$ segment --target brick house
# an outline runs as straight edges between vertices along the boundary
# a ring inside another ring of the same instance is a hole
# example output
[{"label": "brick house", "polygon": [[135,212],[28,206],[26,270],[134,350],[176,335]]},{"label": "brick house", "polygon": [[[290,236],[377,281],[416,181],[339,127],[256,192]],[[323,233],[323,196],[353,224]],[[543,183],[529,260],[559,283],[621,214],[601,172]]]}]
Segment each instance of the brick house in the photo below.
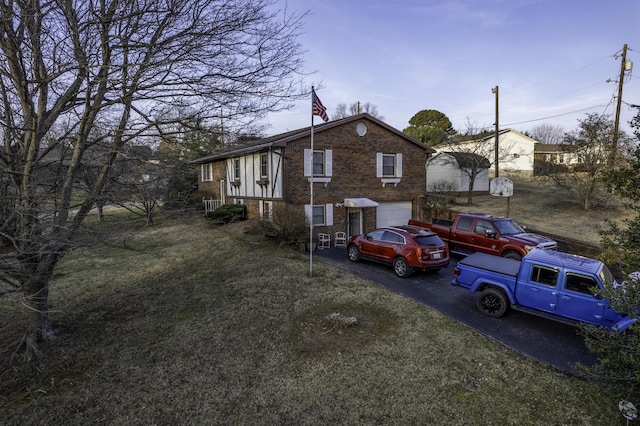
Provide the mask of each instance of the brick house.
[{"label": "brick house", "polygon": [[[199,168],[198,194],[210,210],[220,204],[237,203],[246,205],[248,218],[270,219],[274,206],[280,203],[287,203],[304,209],[308,217],[314,217],[314,233],[346,232],[348,236],[367,232],[379,226],[404,224],[419,211],[419,202],[425,194],[426,162],[434,150],[370,115],[363,113],[357,115],[314,126],[313,131],[314,151],[311,155],[311,127],[304,128],[234,146],[193,161]],[[313,208],[310,204],[311,180],[313,175]]]}]

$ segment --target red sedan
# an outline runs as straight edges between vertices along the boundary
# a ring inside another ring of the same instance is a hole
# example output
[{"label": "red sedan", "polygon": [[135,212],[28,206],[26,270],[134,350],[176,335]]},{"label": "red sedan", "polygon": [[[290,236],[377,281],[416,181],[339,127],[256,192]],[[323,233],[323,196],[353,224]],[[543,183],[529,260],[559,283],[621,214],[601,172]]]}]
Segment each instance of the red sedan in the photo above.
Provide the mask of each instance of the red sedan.
[{"label": "red sedan", "polygon": [[449,252],[447,244],[440,239],[437,234],[424,228],[409,226],[379,228],[364,235],[352,236],[349,240],[347,247],[348,256],[350,260],[355,262],[361,259],[367,259],[392,265],[395,272],[399,277],[408,277],[415,270],[439,270],[448,266],[449,262]]}]

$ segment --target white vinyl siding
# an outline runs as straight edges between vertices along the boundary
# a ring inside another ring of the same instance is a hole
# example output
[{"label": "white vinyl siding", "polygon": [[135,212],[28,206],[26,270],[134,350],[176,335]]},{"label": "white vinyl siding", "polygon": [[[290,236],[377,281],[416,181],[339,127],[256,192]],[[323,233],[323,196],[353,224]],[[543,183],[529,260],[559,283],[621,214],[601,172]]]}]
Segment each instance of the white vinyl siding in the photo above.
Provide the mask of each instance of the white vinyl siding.
[{"label": "white vinyl siding", "polygon": [[[231,197],[249,197],[263,199],[281,199],[283,192],[283,172],[282,157],[280,151],[253,153],[242,157],[230,158],[226,160],[226,193]],[[265,170],[267,174],[264,175]]]}]

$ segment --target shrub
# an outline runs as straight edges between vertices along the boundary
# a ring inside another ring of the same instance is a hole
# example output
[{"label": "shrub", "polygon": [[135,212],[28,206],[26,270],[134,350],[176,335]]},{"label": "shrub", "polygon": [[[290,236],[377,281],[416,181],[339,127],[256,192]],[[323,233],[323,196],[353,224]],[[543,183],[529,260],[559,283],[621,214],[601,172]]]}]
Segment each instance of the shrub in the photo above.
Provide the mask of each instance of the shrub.
[{"label": "shrub", "polygon": [[271,221],[263,221],[266,234],[278,240],[283,245],[292,246],[296,245],[301,241],[306,241],[309,227],[305,212],[302,208],[292,206],[288,204],[276,204],[273,209],[273,217]]},{"label": "shrub", "polygon": [[230,223],[239,220],[244,220],[246,217],[246,206],[238,204],[224,204],[212,212],[208,212],[205,216],[209,219],[217,223],[224,224]]},{"label": "shrub", "polygon": [[441,209],[446,207],[450,204],[452,204],[455,196],[459,191],[457,184],[451,180],[442,179],[429,184],[427,192],[427,204],[432,208]]}]

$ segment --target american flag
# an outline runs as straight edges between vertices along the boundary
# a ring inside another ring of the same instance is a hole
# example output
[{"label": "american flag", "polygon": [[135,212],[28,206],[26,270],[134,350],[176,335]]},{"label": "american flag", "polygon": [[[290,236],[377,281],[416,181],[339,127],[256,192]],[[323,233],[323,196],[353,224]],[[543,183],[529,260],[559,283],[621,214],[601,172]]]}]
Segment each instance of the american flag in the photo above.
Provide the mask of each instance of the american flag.
[{"label": "american flag", "polygon": [[312,92],[313,99],[312,106],[312,114],[315,115],[320,116],[325,122],[329,122],[329,118],[326,112],[326,107],[324,107],[322,103],[315,93],[315,91]]}]

